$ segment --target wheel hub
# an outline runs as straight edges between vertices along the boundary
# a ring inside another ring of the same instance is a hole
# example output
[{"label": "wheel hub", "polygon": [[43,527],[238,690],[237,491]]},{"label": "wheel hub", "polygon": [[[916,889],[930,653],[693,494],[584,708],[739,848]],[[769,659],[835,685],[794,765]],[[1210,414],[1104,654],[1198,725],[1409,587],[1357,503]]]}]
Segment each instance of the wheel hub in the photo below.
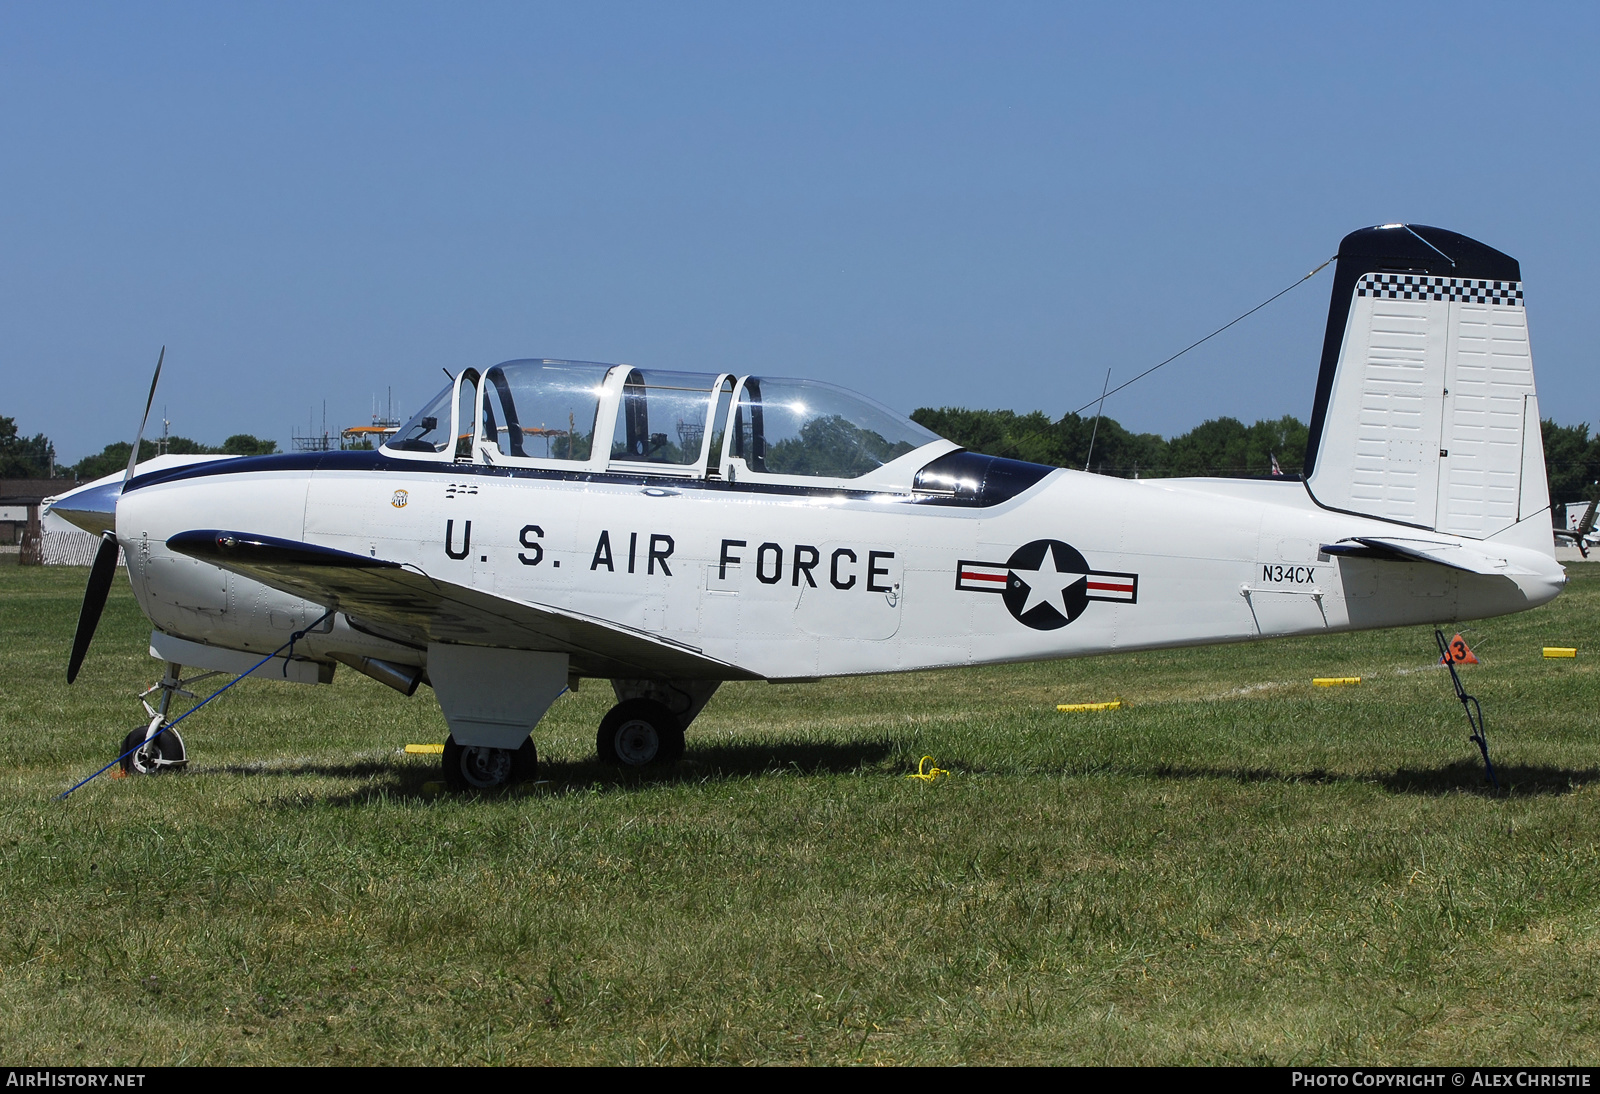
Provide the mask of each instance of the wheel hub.
[{"label": "wheel hub", "polygon": [[503,785],[510,780],[513,763],[512,750],[480,746],[469,746],[462,749],[460,768],[463,777],[469,785],[482,789],[486,789]]},{"label": "wheel hub", "polygon": [[648,764],[655,759],[660,747],[659,735],[654,725],[641,719],[631,719],[620,726],[616,733],[616,753],[626,765],[639,766]]},{"label": "wheel hub", "polygon": [[129,756],[130,765],[137,774],[151,774],[159,768],[159,762],[155,748],[152,744],[146,743]]}]

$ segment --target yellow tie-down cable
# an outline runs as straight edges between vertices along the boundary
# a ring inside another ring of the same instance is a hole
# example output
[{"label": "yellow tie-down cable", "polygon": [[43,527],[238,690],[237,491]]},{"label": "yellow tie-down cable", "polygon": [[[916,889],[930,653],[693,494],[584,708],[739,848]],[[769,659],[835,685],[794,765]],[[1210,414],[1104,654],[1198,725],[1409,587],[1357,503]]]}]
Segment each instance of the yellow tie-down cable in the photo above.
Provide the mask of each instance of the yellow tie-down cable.
[{"label": "yellow tie-down cable", "polygon": [[934,764],[932,756],[925,755],[920,759],[918,772],[909,774],[904,777],[911,779],[917,779],[927,782],[933,782],[937,777],[951,775],[950,771],[938,767]]}]

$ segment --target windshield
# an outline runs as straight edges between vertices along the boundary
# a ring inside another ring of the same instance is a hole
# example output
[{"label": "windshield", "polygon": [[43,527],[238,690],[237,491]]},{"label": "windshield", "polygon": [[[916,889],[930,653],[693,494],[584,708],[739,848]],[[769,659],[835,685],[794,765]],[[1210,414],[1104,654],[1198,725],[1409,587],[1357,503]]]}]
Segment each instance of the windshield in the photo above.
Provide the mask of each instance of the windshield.
[{"label": "windshield", "polygon": [[420,411],[408,421],[386,446],[398,450],[435,453],[443,452],[450,443],[452,385],[446,387]]},{"label": "windshield", "polygon": [[748,377],[742,390],[735,419],[731,456],[744,459],[751,471],[800,476],[855,478],[870,473],[886,463],[939,438],[934,433],[859,394],[818,381],[784,378]]},{"label": "windshield", "polygon": [[596,363],[549,360],[515,360],[494,366],[485,373],[484,437],[505,456],[584,461],[590,458],[603,384],[610,366]]}]

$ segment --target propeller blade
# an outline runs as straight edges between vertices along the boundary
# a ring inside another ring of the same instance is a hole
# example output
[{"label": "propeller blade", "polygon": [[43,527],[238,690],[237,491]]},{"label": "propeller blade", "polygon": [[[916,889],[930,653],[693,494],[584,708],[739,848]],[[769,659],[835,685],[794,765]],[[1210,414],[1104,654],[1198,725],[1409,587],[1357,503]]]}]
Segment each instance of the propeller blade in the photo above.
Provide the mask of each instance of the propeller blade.
[{"label": "propeller blade", "polygon": [[115,573],[118,555],[118,543],[114,532],[106,532],[102,537],[90,573],[75,635],[67,672],[67,683],[72,684],[78,675],[107,600],[111,583]]},{"label": "propeller blade", "polygon": [[[91,569],[69,660],[67,682],[72,685],[78,675],[106,604],[117,563],[119,546],[114,529],[103,533]],[[133,443],[129,461],[118,495],[124,490],[134,473],[140,446],[159,381],[165,350],[163,345],[159,354],[144,412]]]},{"label": "propeller blade", "polygon": [[1579,540],[1593,531],[1596,521],[1597,506],[1600,506],[1600,484],[1596,489],[1584,514],[1577,529]]},{"label": "propeller blade", "polygon": [[144,428],[148,422],[148,418],[157,386],[166,348],[162,346],[147,400],[147,404],[136,435],[123,483],[124,488],[133,475]]}]

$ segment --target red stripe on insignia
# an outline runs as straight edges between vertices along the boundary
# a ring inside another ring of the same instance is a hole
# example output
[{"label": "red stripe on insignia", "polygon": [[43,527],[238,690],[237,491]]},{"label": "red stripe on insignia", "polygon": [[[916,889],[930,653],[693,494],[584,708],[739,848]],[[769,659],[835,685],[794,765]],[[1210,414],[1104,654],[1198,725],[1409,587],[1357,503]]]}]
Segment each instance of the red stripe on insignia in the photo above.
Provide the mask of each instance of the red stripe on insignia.
[{"label": "red stripe on insignia", "polygon": [[1123,592],[1131,592],[1134,587],[1132,582],[1117,583],[1109,582],[1097,582],[1091,581],[1087,583],[1087,589]]},{"label": "red stripe on insignia", "polygon": [[1000,582],[1003,583],[1007,580],[1007,574],[988,574],[969,571],[962,571],[959,577],[963,580],[974,580]]}]

